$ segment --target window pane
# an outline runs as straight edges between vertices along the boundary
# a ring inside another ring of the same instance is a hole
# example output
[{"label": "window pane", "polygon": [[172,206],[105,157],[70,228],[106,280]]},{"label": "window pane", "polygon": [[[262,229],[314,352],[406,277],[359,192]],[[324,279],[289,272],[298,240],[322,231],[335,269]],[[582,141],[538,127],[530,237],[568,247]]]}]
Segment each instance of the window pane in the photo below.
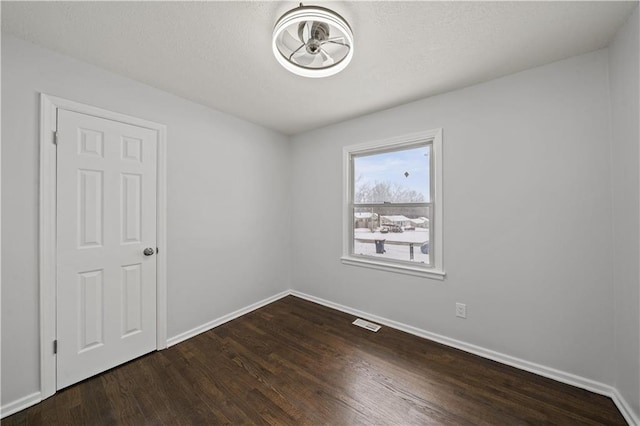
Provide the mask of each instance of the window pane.
[{"label": "window pane", "polygon": [[354,218],[353,254],[377,257],[383,259],[397,260],[429,264],[430,262],[429,251],[431,207],[409,207],[379,206],[374,207],[354,207]]},{"label": "window pane", "polygon": [[354,203],[381,203],[386,202],[397,203],[430,202],[430,152],[431,144],[418,147],[370,155],[358,156],[353,158],[354,175]]}]

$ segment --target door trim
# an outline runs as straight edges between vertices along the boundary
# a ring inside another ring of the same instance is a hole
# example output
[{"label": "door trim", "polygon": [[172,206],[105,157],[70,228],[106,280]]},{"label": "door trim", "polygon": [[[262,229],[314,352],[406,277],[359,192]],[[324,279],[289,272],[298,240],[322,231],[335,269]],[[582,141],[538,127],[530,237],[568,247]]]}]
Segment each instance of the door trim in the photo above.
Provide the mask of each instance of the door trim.
[{"label": "door trim", "polygon": [[40,169],[39,248],[40,322],[41,396],[43,400],[56,393],[56,356],[53,352],[53,342],[56,338],[56,190],[56,147],[53,134],[57,129],[57,108],[155,130],[158,136],[157,193],[157,265],[156,300],[157,306],[156,329],[156,350],[167,348],[167,303],[166,258],[167,249],[166,234],[166,126],[161,124],[56,97],[40,93]]}]

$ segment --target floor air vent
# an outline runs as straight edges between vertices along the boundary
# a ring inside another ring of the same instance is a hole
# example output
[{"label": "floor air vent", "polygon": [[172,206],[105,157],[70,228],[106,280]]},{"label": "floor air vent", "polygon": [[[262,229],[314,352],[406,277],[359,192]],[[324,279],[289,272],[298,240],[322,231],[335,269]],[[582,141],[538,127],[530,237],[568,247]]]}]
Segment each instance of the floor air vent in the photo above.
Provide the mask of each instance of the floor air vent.
[{"label": "floor air vent", "polygon": [[376,332],[382,327],[378,325],[359,318],[352,323],[352,324],[369,330],[375,332]]}]

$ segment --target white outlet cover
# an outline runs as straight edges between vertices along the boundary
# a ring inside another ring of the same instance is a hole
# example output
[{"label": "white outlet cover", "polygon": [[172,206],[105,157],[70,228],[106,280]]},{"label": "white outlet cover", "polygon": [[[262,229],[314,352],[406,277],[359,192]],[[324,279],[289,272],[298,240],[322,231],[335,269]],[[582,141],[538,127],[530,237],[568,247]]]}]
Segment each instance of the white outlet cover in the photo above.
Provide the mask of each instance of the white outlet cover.
[{"label": "white outlet cover", "polygon": [[456,316],[461,318],[465,318],[466,320],[466,304],[460,303],[456,303]]}]

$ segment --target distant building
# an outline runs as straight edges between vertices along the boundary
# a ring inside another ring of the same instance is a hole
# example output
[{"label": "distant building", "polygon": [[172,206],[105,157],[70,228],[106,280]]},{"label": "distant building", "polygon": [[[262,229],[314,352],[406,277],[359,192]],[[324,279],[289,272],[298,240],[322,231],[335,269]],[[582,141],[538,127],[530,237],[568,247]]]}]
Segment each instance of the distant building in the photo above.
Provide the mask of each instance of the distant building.
[{"label": "distant building", "polygon": [[429,219],[425,217],[418,217],[420,218],[410,219],[410,221],[414,227],[418,227],[425,228],[429,228]]},{"label": "distant building", "polygon": [[382,226],[387,225],[393,225],[403,227],[407,227],[411,226],[411,219],[410,219],[403,215],[385,215],[381,217]]},{"label": "distant building", "polygon": [[379,218],[378,214],[370,212],[355,212],[354,217],[355,221],[354,228],[363,228],[374,229],[379,226],[378,222]]}]

